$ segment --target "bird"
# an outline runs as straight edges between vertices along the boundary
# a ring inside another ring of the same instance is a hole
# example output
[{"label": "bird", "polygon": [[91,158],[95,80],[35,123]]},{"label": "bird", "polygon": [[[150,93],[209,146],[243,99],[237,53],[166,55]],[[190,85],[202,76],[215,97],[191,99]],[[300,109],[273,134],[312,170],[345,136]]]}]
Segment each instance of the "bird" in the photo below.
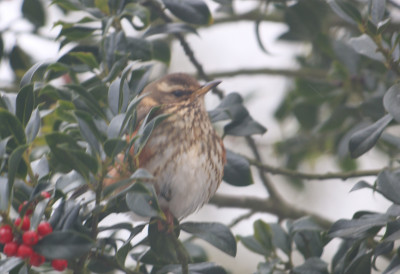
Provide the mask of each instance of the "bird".
[{"label": "bird", "polygon": [[[155,127],[147,142],[136,159],[134,168],[143,168],[153,175],[152,183],[156,192],[159,204],[169,222],[175,218],[179,220],[191,214],[201,208],[215,193],[222,181],[224,168],[226,161],[225,148],[222,140],[213,127],[206,110],[204,98],[207,93],[221,83],[221,81],[212,81],[202,85],[193,77],[184,73],[171,73],[147,85],[141,93],[144,97],[137,106],[137,119],[139,124],[144,120],[146,116],[153,107],[159,107],[157,114],[167,114],[168,117]],[[121,179],[129,177],[131,171],[127,171],[123,168],[115,166],[108,172],[108,177],[104,182],[105,187]],[[127,162],[122,158],[120,164]],[[132,148],[130,154],[134,153]]]}]

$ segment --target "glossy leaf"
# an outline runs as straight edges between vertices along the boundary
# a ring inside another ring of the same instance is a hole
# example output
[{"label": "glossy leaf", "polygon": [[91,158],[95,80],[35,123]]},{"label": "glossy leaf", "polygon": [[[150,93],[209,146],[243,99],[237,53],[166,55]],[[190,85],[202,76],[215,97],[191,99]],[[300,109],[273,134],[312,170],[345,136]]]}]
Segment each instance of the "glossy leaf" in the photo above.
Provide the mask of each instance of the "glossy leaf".
[{"label": "glossy leaf", "polygon": [[255,236],[238,236],[238,238],[246,248],[252,251],[261,255],[266,255],[270,253],[270,250],[268,250],[258,241],[253,237]]},{"label": "glossy leaf", "polygon": [[224,168],[224,173],[223,180],[232,185],[237,186],[247,186],[253,183],[253,180],[250,168],[250,164],[244,157],[229,150],[226,150],[226,159],[227,161]]},{"label": "glossy leaf", "polygon": [[50,200],[49,198],[45,199],[36,204],[34,212],[31,218],[31,224],[30,229],[32,230],[36,230],[37,228],[37,227],[42,220],[47,206]]},{"label": "glossy leaf", "polygon": [[383,104],[387,112],[389,112],[394,119],[399,123],[400,123],[400,84],[396,84],[389,88],[389,89],[385,94],[383,98]]},{"label": "glossy leaf", "polygon": [[52,233],[45,236],[34,246],[34,250],[38,253],[44,256],[49,259],[65,259],[69,260],[72,259],[79,258],[89,252],[93,245],[93,241],[85,235],[80,233],[69,231],[53,231]]},{"label": "glossy leaf", "polygon": [[101,151],[100,150],[100,142],[99,144],[100,134],[96,126],[93,121],[91,116],[87,113],[82,111],[75,111],[75,113],[78,123],[80,131],[80,133],[84,139],[85,139],[92,149],[92,151],[100,155]]},{"label": "glossy leaf", "polygon": [[0,133],[2,138],[5,138],[9,136],[13,136],[17,144],[24,144],[26,143],[26,139],[24,131],[21,122],[12,114],[6,110],[2,109],[0,109]]},{"label": "glossy leaf", "polygon": [[13,258],[6,258],[0,261],[0,273],[11,273],[11,271],[15,269],[18,266],[24,263],[25,262],[21,259],[16,257],[11,257]]},{"label": "glossy leaf", "polygon": [[29,143],[33,142],[37,135],[39,131],[41,124],[41,119],[38,108],[36,108],[33,112],[26,126],[25,131],[25,132],[28,144]]},{"label": "glossy leaf", "polygon": [[225,225],[218,223],[200,223],[187,222],[180,224],[180,228],[185,231],[191,234],[208,242],[212,245],[229,255],[234,257],[236,254],[237,248],[235,239],[231,232]]},{"label": "glossy leaf", "polygon": [[144,29],[145,28],[149,25],[150,21],[150,13],[149,9],[142,5],[135,3],[129,3],[125,6],[123,14],[129,16],[140,19],[141,23],[141,25],[134,23],[134,20],[131,20],[131,24],[133,25],[135,29],[140,30]]},{"label": "glossy leaf", "polygon": [[302,265],[293,268],[292,273],[295,274],[322,274],[328,274],[328,264],[320,259],[320,258],[315,257],[307,259]]},{"label": "glossy leaf", "polygon": [[382,53],[377,51],[378,48],[374,41],[367,35],[366,34],[362,34],[362,35],[358,37],[354,37],[349,40],[349,44],[352,46],[355,51],[367,57],[381,62],[385,61],[385,58]]},{"label": "glossy leaf", "polygon": [[399,183],[400,177],[400,172],[392,172],[388,170],[384,170],[378,174],[377,181],[377,190],[389,200],[399,205],[400,203],[400,187]]},{"label": "glossy leaf", "polygon": [[379,138],[382,133],[387,126],[394,118],[390,115],[386,115],[380,119],[373,124],[355,132],[350,138],[349,145],[349,150],[352,158],[356,158],[360,156],[369,150],[375,145]]},{"label": "glossy leaf", "polygon": [[99,65],[97,61],[95,56],[90,52],[71,52],[68,54],[76,58],[80,61],[88,66],[92,69],[95,69],[99,67]]},{"label": "glossy leaf", "polygon": [[371,6],[370,13],[372,22],[376,25],[378,25],[382,20],[385,13],[386,0],[371,0]]},{"label": "glossy leaf", "polygon": [[119,139],[108,139],[104,144],[104,151],[108,157],[113,158],[118,154],[122,152],[123,149],[127,146],[127,142],[123,140]]},{"label": "glossy leaf", "polygon": [[258,220],[253,223],[254,233],[254,237],[263,247],[263,248],[268,252],[264,255],[268,257],[274,249],[274,247],[272,241],[272,232],[270,226],[266,223],[261,220]]},{"label": "glossy leaf", "polygon": [[204,25],[209,24],[213,21],[209,8],[203,0],[193,0],[189,1],[181,0],[161,0],[164,4],[175,16],[184,21],[193,24]]},{"label": "glossy leaf", "polygon": [[366,215],[359,219],[355,219],[349,220],[343,219],[339,220],[333,224],[329,231],[329,236],[332,237],[351,238],[355,238],[359,236],[370,229],[375,227],[379,227],[385,225],[388,220],[388,216],[377,214],[370,214]]},{"label": "glossy leaf", "polygon": [[44,62],[40,62],[38,63],[37,63],[33,66],[25,73],[21,79],[20,84],[20,88],[21,88],[31,83],[32,83],[34,77],[37,73],[44,72],[45,69],[47,68],[48,64]]},{"label": "glossy leaf", "polygon": [[0,177],[0,210],[1,212],[5,212],[8,210],[9,206],[9,194],[10,196],[9,186],[7,178],[3,177]]},{"label": "glossy leaf", "polygon": [[127,84],[125,80],[122,80],[118,78],[112,82],[109,88],[108,93],[108,100],[109,106],[114,115],[125,112],[128,106],[128,101],[130,94],[129,86]]},{"label": "glossy leaf", "polygon": [[345,2],[341,0],[328,0],[327,2],[335,13],[340,17],[350,23],[361,23],[362,21],[362,17],[358,10],[351,4],[347,2]]},{"label": "glossy leaf", "polygon": [[22,161],[24,152],[25,152],[28,147],[28,145],[22,145],[18,147],[10,154],[8,165],[9,166],[8,173],[8,188],[9,194],[8,192],[8,197],[11,197],[11,192],[13,187],[14,181],[16,177],[19,172],[20,164]]},{"label": "glossy leaf", "polygon": [[[202,274],[227,274],[227,272],[222,267],[211,262],[201,262],[203,263],[189,264],[188,268],[189,272],[189,273]],[[181,273],[182,269],[180,265],[168,265],[161,268],[161,269],[156,272],[159,274],[171,274],[171,273],[175,274]]]},{"label": "glossy leaf", "polygon": [[157,197],[154,188],[150,185],[138,183],[135,183],[126,196],[126,202],[130,210],[139,215],[145,217],[159,217],[162,212],[158,204]]},{"label": "glossy leaf", "polygon": [[163,121],[170,116],[168,115],[170,114],[162,114],[155,117],[149,121],[148,121],[151,117],[156,112],[158,108],[152,108],[150,112],[147,115],[142,123],[142,124],[138,130],[137,135],[139,136],[135,143],[134,148],[135,155],[137,155],[143,148],[146,144],[150,137],[150,136],[155,128]]},{"label": "glossy leaf", "polygon": [[43,6],[43,3],[39,0],[24,0],[22,7],[22,13],[25,18],[26,18],[37,28],[44,26],[46,17],[45,10]]},{"label": "glossy leaf", "polygon": [[16,99],[16,115],[21,122],[21,124],[25,127],[28,122],[33,110],[35,102],[34,103],[33,85],[31,84],[23,87],[19,92]]}]

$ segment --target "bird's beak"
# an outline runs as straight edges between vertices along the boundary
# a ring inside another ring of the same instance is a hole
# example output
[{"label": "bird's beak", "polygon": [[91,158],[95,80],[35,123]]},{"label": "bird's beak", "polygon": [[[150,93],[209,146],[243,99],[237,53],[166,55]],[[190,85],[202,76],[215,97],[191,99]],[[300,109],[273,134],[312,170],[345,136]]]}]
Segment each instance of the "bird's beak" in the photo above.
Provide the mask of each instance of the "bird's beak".
[{"label": "bird's beak", "polygon": [[217,80],[206,83],[202,86],[197,90],[196,90],[194,94],[196,98],[197,97],[201,96],[205,94],[214,88],[219,85],[222,81],[218,80]]}]

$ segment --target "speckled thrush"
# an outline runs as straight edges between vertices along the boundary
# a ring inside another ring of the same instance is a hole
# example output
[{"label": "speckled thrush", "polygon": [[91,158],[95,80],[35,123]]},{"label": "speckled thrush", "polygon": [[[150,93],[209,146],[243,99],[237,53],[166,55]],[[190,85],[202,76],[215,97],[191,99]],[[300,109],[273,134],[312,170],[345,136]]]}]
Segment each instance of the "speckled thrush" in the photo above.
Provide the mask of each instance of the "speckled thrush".
[{"label": "speckled thrush", "polygon": [[[206,110],[203,96],[221,82],[215,81],[201,85],[191,76],[181,73],[173,73],[147,85],[142,92],[145,96],[137,107],[137,116],[140,123],[153,106],[160,106],[158,114],[171,114],[155,128],[150,138],[138,157],[137,167],[144,168],[154,176],[154,185],[160,205],[164,212],[180,219],[192,213],[204,205],[215,193],[222,180],[225,157],[225,149],[222,141],[215,131],[211,123]],[[122,174],[115,166],[109,173],[109,179],[105,180],[105,184],[108,185],[129,174]]]}]

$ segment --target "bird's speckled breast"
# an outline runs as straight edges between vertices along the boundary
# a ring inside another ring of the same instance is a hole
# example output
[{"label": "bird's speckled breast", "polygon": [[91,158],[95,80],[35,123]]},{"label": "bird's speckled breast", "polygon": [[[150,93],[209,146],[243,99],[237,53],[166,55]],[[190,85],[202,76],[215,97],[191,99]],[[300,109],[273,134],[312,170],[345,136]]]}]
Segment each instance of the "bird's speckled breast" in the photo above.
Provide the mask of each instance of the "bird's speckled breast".
[{"label": "bird's speckled breast", "polygon": [[[155,187],[158,193],[160,204],[162,208],[168,208],[173,215],[178,218],[182,218],[194,212],[207,202],[216,191],[222,179],[224,164],[224,150],[221,139],[216,134],[208,117],[201,117],[208,114],[206,113],[203,100],[197,100],[196,103],[201,104],[197,107],[189,106],[182,106],[178,109],[173,110],[173,115],[178,116],[168,118],[159,125],[153,132],[145,148],[146,153],[150,156],[147,162],[140,165],[153,174],[155,178]],[[189,107],[189,111],[184,109],[185,107]]]}]

